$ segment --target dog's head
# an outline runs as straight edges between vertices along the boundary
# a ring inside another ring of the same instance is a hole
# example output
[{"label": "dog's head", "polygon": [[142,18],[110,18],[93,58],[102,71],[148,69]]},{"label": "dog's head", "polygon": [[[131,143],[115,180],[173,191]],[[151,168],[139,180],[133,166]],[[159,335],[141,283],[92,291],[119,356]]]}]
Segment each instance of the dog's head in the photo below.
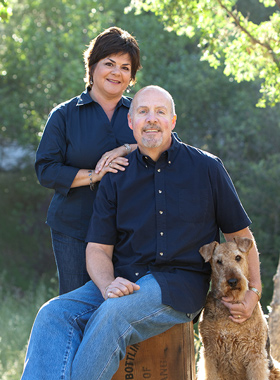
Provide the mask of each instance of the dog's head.
[{"label": "dog's head", "polygon": [[248,263],[247,258],[248,254],[254,242],[251,239],[239,237],[235,237],[233,241],[220,244],[215,242],[202,246],[199,251],[206,262],[210,262],[212,270],[211,283],[211,289],[215,297],[218,298],[229,296],[233,297],[235,302],[236,301],[242,300],[248,288]]}]

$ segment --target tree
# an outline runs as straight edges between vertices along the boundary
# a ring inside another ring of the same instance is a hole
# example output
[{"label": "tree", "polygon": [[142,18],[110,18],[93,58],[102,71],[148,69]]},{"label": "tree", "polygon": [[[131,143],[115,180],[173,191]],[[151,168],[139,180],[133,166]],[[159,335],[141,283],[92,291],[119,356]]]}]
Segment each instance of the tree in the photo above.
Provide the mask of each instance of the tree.
[{"label": "tree", "polygon": [[[257,23],[250,20],[250,13],[245,11],[244,2],[233,0],[192,0],[188,1],[182,0],[132,0],[130,9],[135,8],[138,14],[141,10],[154,12],[164,24],[168,30],[176,31],[180,36],[184,34],[191,38],[195,38],[202,53],[202,60],[208,61],[210,65],[216,68],[224,64],[224,74],[231,76],[238,82],[245,81],[253,81],[258,78],[262,79],[261,90],[262,96],[257,103],[258,107],[273,106],[280,101],[280,12],[279,14],[280,0],[258,0],[265,7],[271,7],[269,16]],[[246,4],[250,5],[247,0]]]}]

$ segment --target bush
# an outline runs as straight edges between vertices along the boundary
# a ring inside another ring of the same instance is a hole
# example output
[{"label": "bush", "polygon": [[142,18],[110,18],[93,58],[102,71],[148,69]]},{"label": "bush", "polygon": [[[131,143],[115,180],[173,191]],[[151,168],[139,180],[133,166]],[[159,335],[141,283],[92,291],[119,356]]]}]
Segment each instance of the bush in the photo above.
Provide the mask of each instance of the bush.
[{"label": "bush", "polygon": [[0,228],[1,233],[0,242],[0,267],[4,269],[5,275],[1,274],[2,281],[9,281],[9,284],[26,290],[30,285],[30,281],[37,281],[42,275],[47,274],[51,277],[56,272],[55,263],[52,251],[49,229],[45,224],[47,210],[52,192],[39,185],[33,167],[29,167],[22,170],[5,172],[0,172],[0,207],[1,211]]}]

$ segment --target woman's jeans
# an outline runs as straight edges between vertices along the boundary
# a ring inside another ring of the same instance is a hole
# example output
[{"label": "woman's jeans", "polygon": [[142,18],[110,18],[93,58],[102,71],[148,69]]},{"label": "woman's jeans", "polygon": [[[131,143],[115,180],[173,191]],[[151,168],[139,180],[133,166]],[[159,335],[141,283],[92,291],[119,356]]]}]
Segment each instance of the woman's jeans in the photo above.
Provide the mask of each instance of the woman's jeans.
[{"label": "woman's jeans", "polygon": [[155,335],[162,333],[176,324],[188,322],[194,318],[196,314],[186,314],[161,303],[161,289],[151,273],[139,279],[140,289],[132,294],[123,297],[104,300],[99,290],[91,280],[81,288],[51,300],[42,307],[37,316],[31,333],[22,380],[110,380],[118,368],[119,362],[125,355],[127,346],[140,342]]},{"label": "woman's jeans", "polygon": [[91,279],[90,278],[87,272],[86,267],[85,252],[87,244],[85,241],[77,239],[51,229],[51,234],[53,250],[55,257],[58,274],[59,284],[59,294],[61,295],[76,289],[82,286]]}]

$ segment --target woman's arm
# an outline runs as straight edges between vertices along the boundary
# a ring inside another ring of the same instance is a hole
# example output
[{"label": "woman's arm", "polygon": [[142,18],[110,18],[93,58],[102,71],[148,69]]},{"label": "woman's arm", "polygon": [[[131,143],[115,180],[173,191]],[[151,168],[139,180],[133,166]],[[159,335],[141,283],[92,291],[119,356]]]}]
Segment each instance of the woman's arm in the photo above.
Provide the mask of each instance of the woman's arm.
[{"label": "woman's arm", "polygon": [[[116,158],[119,157],[124,157],[128,154],[133,151],[137,148],[137,144],[126,144],[121,146],[110,151],[104,153],[98,162],[95,168],[95,173],[97,174],[101,171],[104,166],[107,166],[114,161],[115,163]],[[130,149],[129,149],[124,145],[129,145]],[[128,162],[127,158],[126,160],[125,158],[126,162]]]},{"label": "woman's arm", "polygon": [[52,111],[48,119],[40,142],[36,153],[35,170],[39,181],[42,186],[55,190],[61,193],[62,195],[67,196],[72,183],[80,168],[65,165],[66,155],[67,149],[65,116],[63,110],[57,109]]},{"label": "woman's arm", "polygon": [[101,181],[102,177],[108,172],[117,173],[120,169],[120,171],[124,171],[126,166],[129,164],[127,159],[123,157],[116,157],[112,163],[110,164],[112,165],[103,166],[101,170],[97,174],[94,170],[84,169],[80,169],[74,179],[71,185],[71,188],[86,186],[97,183],[97,182]]}]

